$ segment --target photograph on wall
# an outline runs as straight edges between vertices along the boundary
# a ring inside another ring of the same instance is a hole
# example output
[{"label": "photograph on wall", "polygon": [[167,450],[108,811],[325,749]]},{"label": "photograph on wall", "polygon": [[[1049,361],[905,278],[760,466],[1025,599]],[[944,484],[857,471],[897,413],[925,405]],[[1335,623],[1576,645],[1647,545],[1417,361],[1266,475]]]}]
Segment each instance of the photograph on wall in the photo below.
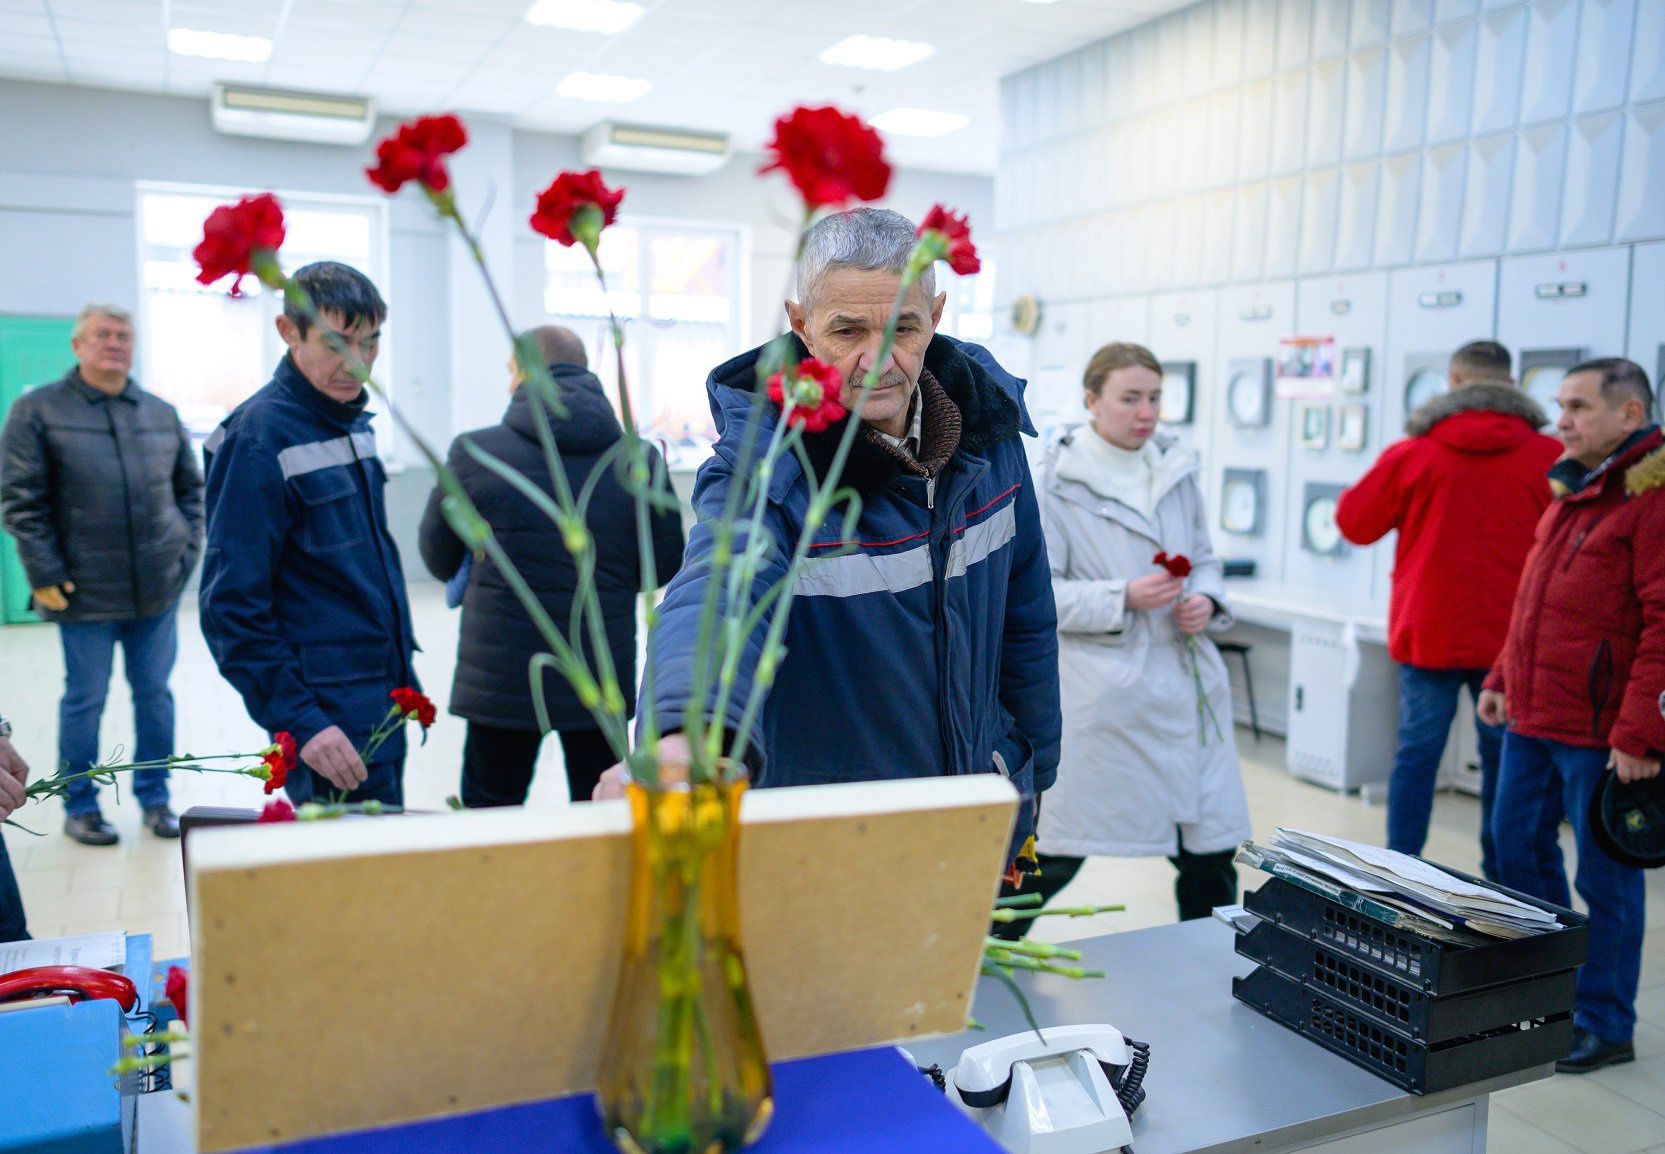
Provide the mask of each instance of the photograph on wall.
[{"label": "photograph on wall", "polygon": [[1336,393],[1337,354],[1335,337],[1296,336],[1280,339],[1276,363],[1276,396],[1281,399],[1328,399]]}]

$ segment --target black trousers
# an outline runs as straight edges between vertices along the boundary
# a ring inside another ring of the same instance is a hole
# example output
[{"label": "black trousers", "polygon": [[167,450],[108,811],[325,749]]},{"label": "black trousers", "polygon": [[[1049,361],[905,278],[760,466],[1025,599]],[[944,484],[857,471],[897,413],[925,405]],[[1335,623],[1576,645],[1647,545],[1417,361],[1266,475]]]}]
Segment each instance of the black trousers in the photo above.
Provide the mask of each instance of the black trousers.
[{"label": "black trousers", "polygon": [[[543,735],[535,730],[507,729],[469,721],[465,743],[461,791],[461,801],[468,808],[523,805],[527,797]],[[571,801],[589,801],[602,773],[617,761],[600,729],[571,729],[557,731],[562,745]]]},{"label": "black trousers", "polygon": [[[1167,859],[1177,868],[1175,891],[1181,921],[1209,917],[1215,906],[1233,904],[1237,898],[1237,877],[1233,863],[1235,849],[1197,855],[1185,849],[1181,837],[1178,854]],[[1027,877],[1021,890],[1002,885],[1001,897],[1010,897],[1018,894],[1041,893],[1044,905],[1050,905],[1059,892],[1073,880],[1083,866],[1085,857],[1037,854],[1041,873],[1039,877]],[[1026,934],[1033,919],[1024,919],[1009,923],[997,923],[990,932],[995,936],[1012,941]]]}]

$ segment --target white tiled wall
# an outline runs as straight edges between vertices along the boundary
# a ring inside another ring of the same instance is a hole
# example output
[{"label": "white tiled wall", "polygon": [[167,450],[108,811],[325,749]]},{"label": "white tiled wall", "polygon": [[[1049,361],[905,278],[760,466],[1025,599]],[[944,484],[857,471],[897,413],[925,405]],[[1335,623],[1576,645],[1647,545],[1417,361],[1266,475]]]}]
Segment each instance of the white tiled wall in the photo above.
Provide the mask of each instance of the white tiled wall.
[{"label": "white tiled wall", "polygon": [[997,195],[1005,261],[1003,292],[1064,300],[1570,249],[1665,238],[1665,12],[1662,0],[1209,0],[1004,80],[1006,131]]}]

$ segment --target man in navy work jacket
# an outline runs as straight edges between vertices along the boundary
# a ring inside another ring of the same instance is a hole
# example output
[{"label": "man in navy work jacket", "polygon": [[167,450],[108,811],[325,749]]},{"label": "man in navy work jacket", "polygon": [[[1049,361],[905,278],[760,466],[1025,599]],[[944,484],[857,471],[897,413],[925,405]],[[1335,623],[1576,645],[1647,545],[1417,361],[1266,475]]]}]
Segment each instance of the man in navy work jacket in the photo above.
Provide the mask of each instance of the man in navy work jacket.
[{"label": "man in navy work jacket", "polygon": [[[988,772],[1005,772],[1024,796],[1013,848],[1021,848],[1033,829],[1033,798],[1055,778],[1060,738],[1056,615],[1034,488],[1019,434],[1026,422],[1013,380],[982,349],[934,335],[945,302],[929,268],[909,291],[893,349],[869,398],[841,479],[863,497],[860,520],[851,528],[837,515],[820,531],[800,580],[785,637],[786,652],[762,714],[759,785],[776,786]],[[813,356],[840,369],[847,406],[874,362],[915,236],[914,224],[892,211],[865,208],[824,218],[811,229],[797,275],[798,300],[785,302],[800,357]],[[778,410],[753,407],[758,349],[714,369],[707,385],[720,436],[715,454],[700,470],[693,499],[698,516],[680,572],[668,587],[655,637],[653,698],[663,730],[676,731],[692,691],[698,626],[713,541],[710,522],[722,512],[729,485],[746,472],[739,459],[748,424],[762,414],[756,444],[766,444]],[[767,524],[774,540],[762,580],[778,580],[804,523],[810,486],[795,456],[777,464]],[[818,471],[830,466],[845,423],[804,436],[808,457]],[[761,644],[761,628],[748,646],[725,723],[737,724]],[[598,796],[617,796],[624,771],[615,766],[598,787]]]},{"label": "man in navy work jacket", "polygon": [[287,304],[276,324],[288,350],[268,384],[240,406],[210,435],[206,448],[208,530],[200,599],[202,630],[221,672],[241,694],[252,718],[269,732],[290,731],[308,772],[292,772],[285,787],[294,802],[337,796],[402,805],[403,727],[365,765],[357,751],[389,710],[391,689],[416,683],[411,661],[415,645],[401,564],[386,523],[385,476],[365,408],[369,393],[349,371],[349,354],[373,367],[386,306],[369,278],[342,263],[320,262],[302,268],[293,277],[311,296],[323,325],[313,324]]}]

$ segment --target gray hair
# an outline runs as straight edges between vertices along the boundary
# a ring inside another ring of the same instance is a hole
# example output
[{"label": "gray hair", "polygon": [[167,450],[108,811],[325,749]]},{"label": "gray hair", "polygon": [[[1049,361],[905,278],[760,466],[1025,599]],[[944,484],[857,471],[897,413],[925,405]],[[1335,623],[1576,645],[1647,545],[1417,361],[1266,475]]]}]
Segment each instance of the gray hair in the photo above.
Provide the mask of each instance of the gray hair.
[{"label": "gray hair", "polygon": [[[840,268],[903,273],[916,241],[916,226],[904,216],[891,210],[862,207],[824,217],[812,226],[804,240],[804,251],[797,268],[796,289],[800,306],[809,307],[829,271]],[[927,266],[917,282],[929,299],[935,298],[934,262]]]},{"label": "gray hair", "polygon": [[89,323],[94,317],[102,317],[121,322],[133,328],[132,313],[115,305],[94,303],[85,306],[78,316],[72,331],[72,340],[78,340],[82,338]]}]

